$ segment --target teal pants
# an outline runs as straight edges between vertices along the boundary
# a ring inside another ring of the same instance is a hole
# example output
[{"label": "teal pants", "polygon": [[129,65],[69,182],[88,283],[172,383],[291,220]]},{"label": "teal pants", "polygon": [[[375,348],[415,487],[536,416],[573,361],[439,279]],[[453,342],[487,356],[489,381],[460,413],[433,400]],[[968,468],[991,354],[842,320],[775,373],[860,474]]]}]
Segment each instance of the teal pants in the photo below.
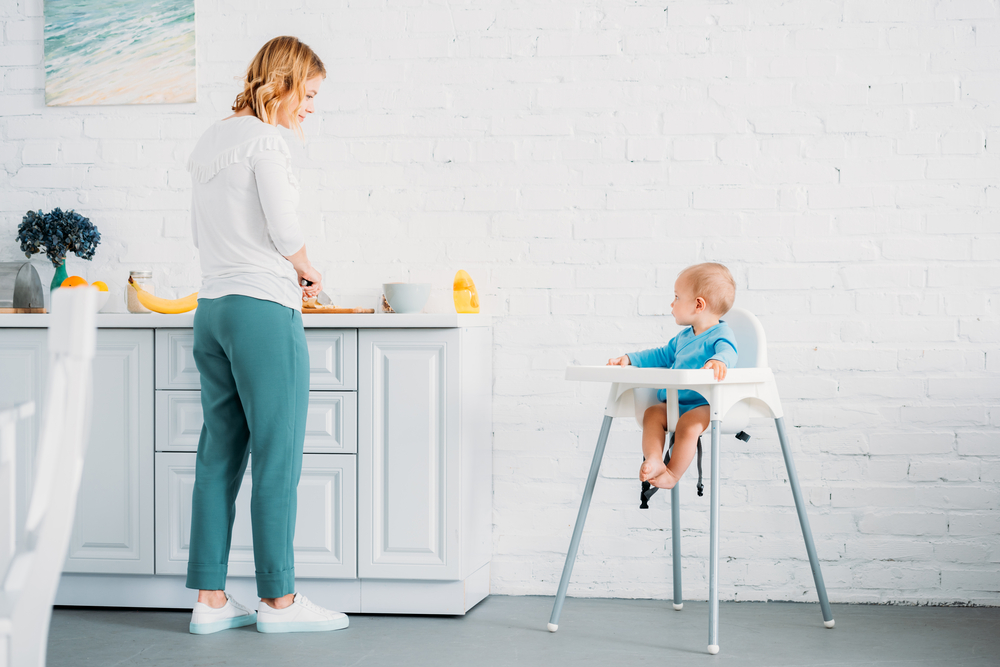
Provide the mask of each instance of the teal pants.
[{"label": "teal pants", "polygon": [[308,351],[300,312],[270,301],[235,295],[212,299],[199,299],[194,322],[194,357],[200,376],[204,422],[199,441],[192,506],[190,546],[186,586],[193,589],[223,590],[225,585],[237,495],[252,451],[251,518],[257,591],[260,598],[276,598],[295,592],[293,541],[296,517],[296,496],[301,470],[309,391]]}]

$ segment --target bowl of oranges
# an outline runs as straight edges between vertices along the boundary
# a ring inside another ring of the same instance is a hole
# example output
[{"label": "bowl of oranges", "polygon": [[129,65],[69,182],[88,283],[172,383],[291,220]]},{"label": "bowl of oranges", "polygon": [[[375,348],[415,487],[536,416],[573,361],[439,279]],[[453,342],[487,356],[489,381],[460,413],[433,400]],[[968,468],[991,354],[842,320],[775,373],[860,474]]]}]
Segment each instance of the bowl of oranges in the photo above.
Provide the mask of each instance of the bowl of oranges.
[{"label": "bowl of oranges", "polygon": [[80,276],[69,276],[60,285],[61,288],[71,288],[92,286],[98,289],[99,293],[97,301],[97,310],[99,313],[109,299],[109,291],[106,283],[98,280],[90,283]]}]

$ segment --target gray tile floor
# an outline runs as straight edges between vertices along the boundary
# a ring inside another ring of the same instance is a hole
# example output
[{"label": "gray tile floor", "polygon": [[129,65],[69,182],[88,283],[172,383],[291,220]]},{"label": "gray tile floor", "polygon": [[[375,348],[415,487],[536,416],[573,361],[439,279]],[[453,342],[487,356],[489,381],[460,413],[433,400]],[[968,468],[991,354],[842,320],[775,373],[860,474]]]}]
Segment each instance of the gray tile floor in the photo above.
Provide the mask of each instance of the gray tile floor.
[{"label": "gray tile floor", "polygon": [[349,629],[328,633],[276,635],[259,635],[252,626],[205,636],[188,635],[189,612],[60,608],[53,613],[47,664],[51,667],[98,665],[104,667],[146,666],[299,665],[397,665],[408,667],[455,665],[667,665],[814,666],[833,667],[861,665],[980,667],[1000,665],[1000,608],[961,608],[834,605],[836,629],[824,629],[818,605],[794,603],[722,603],[720,614],[720,655],[707,655],[707,602],[686,602],[683,611],[675,612],[668,601],[569,598],[565,605],[556,635],[545,630],[553,598],[490,596],[464,617],[353,615]]}]

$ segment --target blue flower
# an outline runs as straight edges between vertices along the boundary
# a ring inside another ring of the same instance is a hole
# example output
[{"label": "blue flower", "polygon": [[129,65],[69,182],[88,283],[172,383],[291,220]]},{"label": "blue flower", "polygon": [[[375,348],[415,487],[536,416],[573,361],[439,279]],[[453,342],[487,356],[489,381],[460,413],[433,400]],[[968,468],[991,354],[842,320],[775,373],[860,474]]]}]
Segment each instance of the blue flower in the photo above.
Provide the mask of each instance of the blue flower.
[{"label": "blue flower", "polygon": [[25,214],[18,228],[17,240],[28,258],[33,254],[44,252],[56,268],[61,266],[69,252],[74,252],[79,258],[91,260],[101,239],[100,233],[90,220],[73,211],[64,212],[58,207],[47,213],[29,211]]}]

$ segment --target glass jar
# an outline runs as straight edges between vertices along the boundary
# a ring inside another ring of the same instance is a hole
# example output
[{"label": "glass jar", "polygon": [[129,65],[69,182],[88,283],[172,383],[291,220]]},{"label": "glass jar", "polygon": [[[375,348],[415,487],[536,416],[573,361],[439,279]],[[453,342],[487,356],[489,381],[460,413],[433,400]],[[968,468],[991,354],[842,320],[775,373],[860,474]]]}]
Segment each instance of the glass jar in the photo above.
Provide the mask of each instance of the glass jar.
[{"label": "glass jar", "polygon": [[[152,279],[152,270],[137,270],[135,271],[130,271],[130,276],[133,282],[142,287],[143,290],[151,294],[155,294]],[[150,313],[151,311],[146,308],[138,300],[136,291],[127,285],[125,291],[127,311],[131,313]]]}]

